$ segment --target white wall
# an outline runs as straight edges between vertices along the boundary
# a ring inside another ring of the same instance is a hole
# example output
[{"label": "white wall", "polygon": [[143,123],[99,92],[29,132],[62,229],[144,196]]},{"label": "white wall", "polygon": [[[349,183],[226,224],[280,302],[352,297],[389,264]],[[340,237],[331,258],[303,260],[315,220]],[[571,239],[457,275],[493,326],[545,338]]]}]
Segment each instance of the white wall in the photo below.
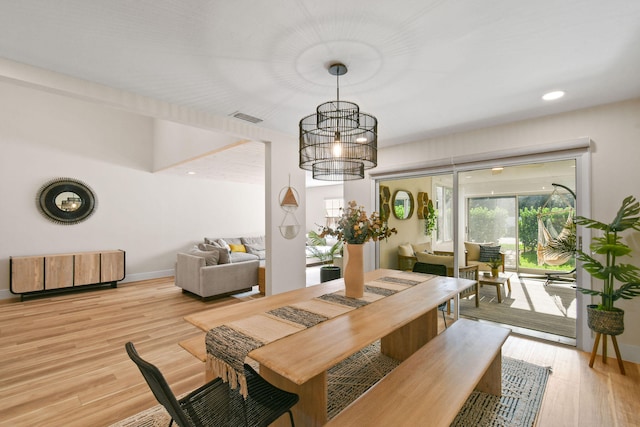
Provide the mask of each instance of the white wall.
[{"label": "white wall", "polygon": [[[414,244],[431,241],[431,237],[424,234],[424,219],[418,219],[417,198],[418,192],[428,192],[430,197],[432,196],[431,185],[432,177],[421,177],[406,179],[390,180],[381,182],[381,185],[385,185],[389,187],[391,197],[390,202],[391,211],[388,223],[389,227],[397,229],[397,234],[391,236],[385,241],[380,243],[380,268],[388,268],[397,269],[398,265],[397,250],[398,246],[404,243],[409,243]],[[412,194],[414,206],[414,210],[412,216],[404,220],[400,220],[395,217],[393,213],[393,196],[397,190],[403,190],[408,191]]]},{"label": "white wall", "polygon": [[324,203],[325,199],[343,199],[343,185],[341,184],[333,185],[319,186],[306,188],[306,227],[304,231],[306,233],[312,230],[317,231],[319,225],[324,227],[325,223],[325,207]]},{"label": "white wall", "polygon": [[[0,82],[0,255],[0,297],[7,297],[9,285],[9,257],[13,256],[104,249],[122,249],[126,251],[127,267],[127,280],[172,275],[176,252],[187,248],[205,236],[224,236],[265,234],[265,190],[263,185],[234,184],[152,173],[154,132],[154,119],[67,97]],[[46,181],[59,177],[76,178],[88,184],[97,195],[98,205],[95,214],[78,225],[58,225],[44,218],[37,209],[35,200],[38,190]]]},{"label": "white wall", "polygon": [[[443,136],[405,145],[381,149],[378,157],[380,170],[401,171],[426,165],[435,160],[502,150],[506,152],[525,147],[531,147],[588,136],[593,142],[591,161],[591,194],[582,196],[591,198],[591,217],[608,221],[614,216],[623,198],[629,195],[640,197],[640,168],[638,164],[640,157],[640,99],[636,99],[592,108],[468,132]],[[618,338],[624,359],[640,363],[640,329],[629,326],[624,334]],[[640,324],[640,297],[629,301],[620,301],[616,304],[626,311],[625,322],[628,326]],[[640,266],[640,232],[634,232],[627,241],[634,250],[634,256],[624,261]],[[374,185],[370,182],[345,183],[345,194],[354,194]],[[585,331],[583,349],[589,349],[591,336]],[[578,316],[584,317],[584,309]],[[372,192],[370,200],[375,200]],[[602,286],[595,281],[594,286]]]}]

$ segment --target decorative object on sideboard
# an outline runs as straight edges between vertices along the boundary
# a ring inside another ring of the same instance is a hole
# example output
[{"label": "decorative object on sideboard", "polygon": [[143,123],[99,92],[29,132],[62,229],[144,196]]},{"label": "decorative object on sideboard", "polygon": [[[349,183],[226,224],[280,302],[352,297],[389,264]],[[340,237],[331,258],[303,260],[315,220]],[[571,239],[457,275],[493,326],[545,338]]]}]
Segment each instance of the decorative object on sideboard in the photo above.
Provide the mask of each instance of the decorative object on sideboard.
[{"label": "decorative object on sideboard", "polygon": [[55,223],[66,225],[76,224],[85,220],[94,213],[97,206],[97,199],[92,189],[85,183],[76,179],[68,178],[56,178],[45,183],[39,190],[36,199],[38,209],[46,218]]},{"label": "decorative object on sideboard", "polygon": [[331,101],[318,105],[315,113],[301,119],[299,123],[299,168],[311,171],[314,179],[329,181],[341,181],[363,179],[365,170],[377,167],[377,120],[374,116],[360,112],[359,106],[352,102],[339,100],[339,77],[347,73],[347,67],[341,63],[333,63],[328,68],[329,73],[336,76],[337,88],[337,96],[335,101]]},{"label": "decorative object on sideboard", "polygon": [[285,215],[279,229],[282,236],[286,239],[294,239],[298,234],[301,227],[295,215],[295,212],[299,206],[298,203],[299,196],[297,190],[289,185],[290,186],[285,187],[280,191],[279,198],[281,208],[285,211]]}]

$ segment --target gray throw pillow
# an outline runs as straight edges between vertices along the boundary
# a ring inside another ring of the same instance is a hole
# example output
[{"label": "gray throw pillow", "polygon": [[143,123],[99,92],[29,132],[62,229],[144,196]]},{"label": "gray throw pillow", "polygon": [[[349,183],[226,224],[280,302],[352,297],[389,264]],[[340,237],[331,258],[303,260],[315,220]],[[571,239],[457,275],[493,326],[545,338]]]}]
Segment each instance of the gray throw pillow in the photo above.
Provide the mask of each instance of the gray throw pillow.
[{"label": "gray throw pillow", "polygon": [[218,239],[216,238],[211,238],[205,237],[204,239],[204,243],[207,244],[212,245],[217,247],[221,247],[220,246],[217,242]]},{"label": "gray throw pillow", "polygon": [[500,250],[502,246],[488,246],[480,245],[480,253],[479,262],[488,262],[492,260],[501,258]]},{"label": "gray throw pillow", "polygon": [[217,249],[219,253],[219,257],[218,264],[227,264],[231,262],[229,252],[230,251],[224,248],[217,248]]},{"label": "gray throw pillow", "polygon": [[219,264],[219,250],[217,249],[210,251],[201,250],[198,246],[196,246],[190,250],[189,254],[200,257],[205,259],[205,266],[213,266]]},{"label": "gray throw pillow", "polygon": [[204,251],[217,251],[219,248],[220,247],[212,244],[203,243],[201,243],[197,245],[199,250]]},{"label": "gray throw pillow", "polygon": [[247,245],[251,245],[264,249],[266,246],[265,240],[264,236],[258,236],[254,237],[243,237],[241,238],[242,244]]},{"label": "gray throw pillow", "polygon": [[255,255],[259,257],[259,259],[265,259],[265,255],[266,251],[264,247],[256,245],[249,244],[245,244],[245,247],[247,251],[247,253]]}]

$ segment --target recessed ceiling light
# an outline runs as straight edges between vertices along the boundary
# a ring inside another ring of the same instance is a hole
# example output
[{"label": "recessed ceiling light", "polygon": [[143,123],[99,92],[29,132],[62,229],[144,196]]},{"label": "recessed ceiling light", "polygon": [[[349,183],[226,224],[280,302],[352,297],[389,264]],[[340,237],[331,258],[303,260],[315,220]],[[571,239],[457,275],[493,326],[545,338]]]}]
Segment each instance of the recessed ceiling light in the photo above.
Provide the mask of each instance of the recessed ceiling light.
[{"label": "recessed ceiling light", "polygon": [[546,101],[556,100],[563,97],[566,93],[563,91],[554,91],[546,93],[542,97],[542,99]]},{"label": "recessed ceiling light", "polygon": [[197,173],[193,171],[190,171],[186,173],[189,175],[194,175]]}]

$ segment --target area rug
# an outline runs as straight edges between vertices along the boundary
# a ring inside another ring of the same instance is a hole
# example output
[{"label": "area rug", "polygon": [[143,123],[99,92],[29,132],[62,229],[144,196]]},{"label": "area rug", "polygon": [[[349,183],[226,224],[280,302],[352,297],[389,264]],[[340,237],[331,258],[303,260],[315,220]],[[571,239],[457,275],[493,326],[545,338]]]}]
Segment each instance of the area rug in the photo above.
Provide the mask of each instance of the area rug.
[{"label": "area rug", "polygon": [[[549,369],[518,360],[503,357],[502,368],[502,398],[484,393],[474,391],[461,410],[452,426],[460,427],[475,426],[495,426],[528,427],[532,426],[540,406],[550,371]],[[381,354],[378,341],[340,363],[328,372],[328,388],[329,394],[328,417],[332,418],[349,404],[398,365],[397,361]],[[158,405],[115,424],[111,427],[166,427],[171,419],[164,409]]]},{"label": "area rug", "polygon": [[471,298],[460,300],[460,314],[465,317],[484,320],[539,331],[571,338],[576,338],[576,290],[568,285],[544,285],[542,281],[520,279],[514,274],[511,279],[512,289],[510,294],[506,288],[502,291],[502,303],[498,303],[496,286],[483,285],[480,289],[480,303],[478,308],[475,307],[475,301]]}]

